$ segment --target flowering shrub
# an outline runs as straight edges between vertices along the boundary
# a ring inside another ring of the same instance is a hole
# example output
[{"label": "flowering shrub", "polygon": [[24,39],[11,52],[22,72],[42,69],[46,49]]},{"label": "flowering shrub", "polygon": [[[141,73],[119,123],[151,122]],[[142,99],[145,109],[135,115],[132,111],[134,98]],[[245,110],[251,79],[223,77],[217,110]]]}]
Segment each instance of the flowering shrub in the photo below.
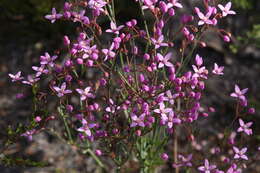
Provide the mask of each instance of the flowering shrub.
[{"label": "flowering shrub", "polygon": [[[151,172],[165,161],[171,162],[173,168],[177,173],[181,169],[194,172],[215,173],[238,173],[245,169],[248,162],[253,157],[257,158],[257,153],[252,152],[250,158],[246,146],[236,140],[237,133],[241,133],[241,138],[246,138],[254,133],[251,128],[253,123],[244,120],[245,114],[253,114],[255,109],[248,107],[246,95],[247,89],[241,89],[235,84],[235,90],[230,96],[235,98],[237,102],[234,119],[231,126],[239,123],[240,127],[232,132],[228,126],[224,132],[218,135],[218,139],[222,141],[222,146],[213,146],[212,151],[203,151],[203,144],[197,141],[196,135],[193,134],[194,124],[201,117],[208,117],[210,113],[215,111],[213,107],[202,109],[201,100],[205,86],[205,81],[213,75],[224,76],[224,67],[214,63],[214,68],[209,70],[203,64],[203,57],[192,54],[197,46],[206,47],[207,43],[203,41],[204,34],[209,30],[216,32],[226,42],[231,41],[231,34],[223,29],[217,28],[217,23],[224,18],[235,13],[231,8],[231,1],[223,5],[207,0],[202,1],[202,7],[196,7],[188,14],[176,15],[184,5],[177,0],[134,0],[139,5],[142,16],[143,22],[132,19],[121,24],[117,19],[115,11],[116,7],[113,0],[89,0],[85,1],[66,2],[62,11],[58,13],[55,7],[45,18],[54,24],[58,19],[72,22],[79,26],[78,37],[74,39],[65,35],[63,39],[64,48],[60,54],[55,55],[47,52],[41,56],[39,65],[31,67],[34,73],[25,78],[20,71],[15,74],[9,74],[12,81],[32,88],[34,107],[31,124],[19,135],[32,141],[33,135],[45,130],[53,132],[53,128],[47,122],[59,119],[63,120],[65,135],[57,135],[85,154],[90,154],[105,171],[107,168],[100,158],[109,156],[114,162],[119,173],[128,160],[138,160],[140,172]],[[180,152],[182,147],[178,143],[178,138],[184,135],[190,149],[185,152]],[[173,141],[173,158],[164,147]],[[153,18],[153,24],[150,28],[144,14],[150,14]],[[110,26],[101,27],[101,19],[109,19]],[[166,25],[171,21],[180,24],[173,30]],[[192,69],[187,69],[188,63],[192,63]],[[217,160],[215,156],[221,156],[221,161]],[[49,108],[51,103],[55,110]],[[194,160],[195,153],[199,159]],[[140,23],[144,23],[143,27]]]}]

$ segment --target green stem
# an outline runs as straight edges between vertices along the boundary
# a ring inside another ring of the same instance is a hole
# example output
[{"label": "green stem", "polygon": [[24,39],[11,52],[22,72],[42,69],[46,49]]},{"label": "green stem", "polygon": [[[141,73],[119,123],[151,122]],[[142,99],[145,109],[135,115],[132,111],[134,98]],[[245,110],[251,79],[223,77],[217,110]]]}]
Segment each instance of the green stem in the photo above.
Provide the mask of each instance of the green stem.
[{"label": "green stem", "polygon": [[91,149],[86,149],[84,153],[89,153],[91,156],[97,163],[101,168],[105,168],[104,164],[102,162],[95,154]]},{"label": "green stem", "polygon": [[58,109],[58,111],[62,118],[64,123],[68,138],[69,138],[69,141],[72,145],[73,141],[73,140],[70,129],[67,122],[66,117],[66,116],[63,111],[61,107],[56,108]]},{"label": "green stem", "polygon": [[[144,20],[142,21],[144,21],[145,29],[147,34],[148,40],[149,45],[151,45],[150,36],[149,32],[148,27],[147,21],[145,19],[144,10],[142,8],[142,4],[140,0],[139,0],[139,4],[141,9],[141,13]],[[146,50],[148,47],[149,46],[146,46]]]}]

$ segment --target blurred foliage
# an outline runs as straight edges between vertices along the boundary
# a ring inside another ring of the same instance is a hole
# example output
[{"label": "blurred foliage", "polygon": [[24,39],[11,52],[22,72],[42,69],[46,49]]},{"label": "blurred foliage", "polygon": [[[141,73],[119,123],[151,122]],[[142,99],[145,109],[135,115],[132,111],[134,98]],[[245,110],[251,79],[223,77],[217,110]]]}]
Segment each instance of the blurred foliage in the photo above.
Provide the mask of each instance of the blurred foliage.
[{"label": "blurred foliage", "polygon": [[12,0],[12,3],[10,3],[10,0],[2,0],[0,1],[0,5],[1,13],[2,17],[6,17],[9,19],[17,19],[30,16],[30,21],[42,20],[43,15],[49,12],[52,7],[60,4],[61,0],[46,0],[42,1],[36,0]]},{"label": "blurred foliage", "polygon": [[251,9],[253,6],[253,0],[232,0],[233,4],[238,8],[245,9]]},{"label": "blurred foliage", "polygon": [[231,43],[230,48],[233,53],[238,53],[238,50],[242,50],[240,49],[249,45],[251,45],[257,48],[260,48],[260,24],[254,24],[252,30],[246,31],[247,32],[243,35],[245,36],[237,36],[238,44],[232,44]]},{"label": "blurred foliage", "polygon": [[[50,40],[51,37],[53,41],[61,38],[63,34],[71,34],[73,25],[67,25],[66,22],[59,22],[59,21],[54,24],[50,24],[50,22],[43,17],[47,14],[50,14],[52,7],[56,7],[57,9],[61,9],[63,5],[64,0],[45,0],[41,1],[37,0],[10,0],[0,0],[0,12],[1,10],[0,19],[1,23],[5,23],[0,29],[0,41],[3,42],[14,40],[20,41],[21,40],[27,40],[29,44],[32,42],[36,42],[40,40]],[[8,37],[5,36],[8,35]]]},{"label": "blurred foliage", "polygon": [[7,167],[16,166],[23,166],[25,167],[29,166],[34,167],[41,167],[48,166],[48,163],[42,162],[33,161],[29,159],[27,159],[20,158],[14,157],[6,156],[2,154],[0,156],[0,163],[5,166]]},{"label": "blurred foliage", "polygon": [[[254,26],[253,24],[253,29],[250,31],[246,32],[246,35],[248,39],[246,41],[247,44],[253,44],[257,47],[260,48],[260,24],[255,24]],[[244,41],[246,40],[242,37],[239,37],[239,40]]]},{"label": "blurred foliage", "polygon": [[[241,30],[239,35],[237,36],[236,37],[237,42],[230,44],[230,50],[234,53],[238,53],[238,51],[243,49],[247,46],[252,46],[258,48],[260,48],[260,18],[258,6],[259,6],[259,1],[257,0],[232,0],[232,2],[237,9],[237,11],[236,9],[238,15],[240,14],[244,15],[248,17],[248,26],[246,26]],[[230,0],[225,0],[228,1]]]}]

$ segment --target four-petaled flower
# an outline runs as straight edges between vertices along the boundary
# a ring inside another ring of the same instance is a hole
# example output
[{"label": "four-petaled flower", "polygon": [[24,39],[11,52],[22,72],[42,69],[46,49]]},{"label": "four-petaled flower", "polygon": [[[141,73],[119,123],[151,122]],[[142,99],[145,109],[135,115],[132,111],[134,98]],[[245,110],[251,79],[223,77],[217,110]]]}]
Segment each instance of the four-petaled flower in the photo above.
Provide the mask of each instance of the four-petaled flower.
[{"label": "four-petaled flower", "polygon": [[215,20],[214,19],[210,20],[209,18],[210,18],[212,14],[214,9],[213,8],[209,8],[208,12],[207,12],[205,16],[202,12],[200,12],[199,8],[195,7],[195,10],[197,14],[200,19],[198,23],[198,25],[202,25],[207,24],[211,25],[214,24]]},{"label": "four-petaled flower", "polygon": [[178,157],[178,158],[180,162],[181,163],[175,163],[171,165],[175,168],[176,168],[184,166],[191,167],[192,165],[191,161],[192,159],[192,154],[190,154],[186,157],[182,156],[184,155],[179,154]]},{"label": "four-petaled flower", "polygon": [[28,75],[27,77],[27,81],[25,80],[21,82],[24,84],[32,85],[37,82],[40,78],[36,78],[31,75]]},{"label": "four-petaled flower", "polygon": [[164,43],[163,40],[164,40],[164,36],[162,35],[161,35],[157,38],[159,39],[151,38],[152,43],[155,45],[155,49],[157,49],[161,47],[162,46],[168,46],[168,43]]},{"label": "four-petaled flower", "polygon": [[232,3],[230,2],[228,2],[225,6],[225,8],[223,5],[219,4],[218,6],[222,12],[222,16],[224,17],[228,15],[228,14],[232,14],[232,15],[236,14],[235,11],[230,10],[231,8]]},{"label": "four-petaled flower", "polygon": [[169,62],[169,60],[172,56],[172,53],[169,53],[164,56],[159,53],[157,53],[156,58],[159,62],[158,67],[159,68],[161,68],[165,66],[169,67],[173,67],[173,64]]},{"label": "four-petaled flower", "polygon": [[198,67],[194,65],[192,65],[192,67],[195,73],[194,72],[193,77],[197,78],[200,77],[206,79],[207,79],[208,70],[207,70],[205,66],[201,67]]},{"label": "four-petaled flower", "polygon": [[168,0],[172,5],[179,8],[183,8],[182,4],[177,1],[179,0]]},{"label": "four-petaled flower", "polygon": [[224,66],[220,66],[220,68],[215,62],[214,64],[214,68],[212,72],[214,74],[219,75],[223,75],[224,73],[223,74]]},{"label": "four-petaled flower", "polygon": [[84,118],[81,120],[82,126],[83,127],[78,128],[77,131],[85,133],[89,138],[92,134],[90,129],[96,126],[96,124],[92,123],[89,124]]},{"label": "four-petaled flower", "polygon": [[47,53],[46,51],[44,56],[40,56],[40,64],[43,65],[50,65],[48,66],[53,67],[54,66],[54,62],[53,62],[56,58],[57,60],[57,56],[55,55],[51,57],[48,52]]},{"label": "four-petaled flower", "polygon": [[103,0],[90,0],[88,3],[88,5],[90,8],[99,12],[99,11],[104,12],[104,11],[103,7],[108,3]]},{"label": "four-petaled flower", "polygon": [[168,97],[165,97],[166,102],[167,101],[172,105],[175,103],[174,99],[177,98],[178,94],[173,94],[173,96],[170,90],[169,90],[167,91],[166,92],[166,96]]},{"label": "four-petaled flower", "polygon": [[249,122],[245,124],[243,120],[241,119],[239,119],[239,122],[240,126],[237,130],[237,132],[244,132],[248,135],[252,135],[253,131],[252,133],[252,129],[248,128],[252,126],[253,122]]},{"label": "four-petaled flower", "polygon": [[107,29],[106,32],[110,33],[119,34],[119,32],[124,26],[125,25],[121,25],[117,27],[115,23],[111,21],[110,26],[111,29]]},{"label": "four-petaled flower", "polygon": [[170,127],[170,130],[173,126],[173,124],[180,124],[181,123],[181,119],[180,119],[177,117],[176,117],[174,112],[172,111],[171,111],[168,116],[167,121],[167,125],[169,129]]},{"label": "four-petaled flower", "polygon": [[145,114],[142,114],[138,117],[136,114],[132,113],[131,112],[131,116],[132,122],[130,126],[131,127],[140,126],[141,127],[145,127],[144,121],[145,117]]},{"label": "four-petaled flower", "polygon": [[61,97],[65,95],[66,94],[72,93],[72,91],[70,90],[66,90],[66,82],[63,82],[61,86],[61,87],[54,86],[53,88],[58,94],[57,93],[58,97]]},{"label": "four-petaled flower", "polygon": [[168,120],[167,113],[171,112],[173,110],[170,108],[165,108],[165,104],[163,102],[159,104],[159,109],[155,109],[154,112],[160,114],[161,115],[161,119],[164,123],[165,122]]},{"label": "four-petaled flower", "polygon": [[230,96],[233,97],[237,98],[243,101],[246,100],[245,96],[244,95],[248,90],[248,88],[246,88],[242,90],[239,90],[241,89],[237,86],[239,85],[235,85],[235,91],[233,94],[232,92]]},{"label": "four-petaled flower", "polygon": [[21,71],[20,71],[15,74],[8,74],[9,76],[12,80],[12,82],[14,82],[19,81],[23,79],[23,77],[21,77]]},{"label": "four-petaled flower", "polygon": [[32,66],[32,69],[37,72],[36,75],[36,77],[38,77],[42,75],[43,74],[48,74],[49,70],[47,69],[45,69],[45,65],[41,65],[40,67]]},{"label": "four-petaled flower", "polygon": [[20,135],[25,137],[30,141],[32,141],[32,135],[35,134],[36,130],[35,129],[29,130],[22,134]]},{"label": "four-petaled flower", "polygon": [[210,173],[211,171],[212,170],[216,168],[216,165],[210,165],[208,160],[206,159],[205,158],[204,165],[205,166],[202,166],[198,167],[198,170],[204,173]]},{"label": "four-petaled flower", "polygon": [[62,17],[62,14],[59,14],[57,13],[55,8],[52,8],[52,14],[48,15],[45,16],[46,19],[51,20],[51,23],[53,23],[58,19]]},{"label": "four-petaled flower", "polygon": [[242,173],[241,169],[237,168],[237,166],[234,162],[229,169],[228,169],[226,173]]},{"label": "four-petaled flower", "polygon": [[116,106],[113,101],[112,99],[109,99],[110,106],[105,108],[105,110],[106,112],[115,113],[115,111],[120,109],[120,106]]},{"label": "four-petaled flower", "polygon": [[154,8],[154,4],[158,1],[156,0],[143,0],[144,5],[142,7],[143,10],[146,9],[154,10],[155,6]]},{"label": "four-petaled flower", "polygon": [[91,87],[86,87],[84,90],[80,89],[76,89],[76,90],[81,96],[80,97],[81,101],[86,100],[86,98],[94,98],[94,96],[91,92],[90,94]]},{"label": "four-petaled flower", "polygon": [[109,49],[102,49],[102,51],[105,55],[104,61],[108,60],[106,59],[111,59],[115,57],[116,55],[117,54],[113,51],[114,47],[114,43],[112,43]]},{"label": "four-petaled flower", "polygon": [[245,154],[247,150],[247,148],[246,147],[241,149],[240,151],[237,147],[233,146],[233,149],[235,153],[234,158],[235,159],[241,159],[248,160],[248,158]]}]

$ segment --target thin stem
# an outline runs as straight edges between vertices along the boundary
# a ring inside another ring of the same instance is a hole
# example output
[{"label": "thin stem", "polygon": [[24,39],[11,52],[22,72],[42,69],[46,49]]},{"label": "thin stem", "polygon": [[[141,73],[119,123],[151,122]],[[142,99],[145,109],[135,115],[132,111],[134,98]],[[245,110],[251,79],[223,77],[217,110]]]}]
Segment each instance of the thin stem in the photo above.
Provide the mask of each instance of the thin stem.
[{"label": "thin stem", "polygon": [[66,119],[66,116],[63,111],[61,107],[58,107],[58,111],[62,118],[64,123],[68,138],[69,138],[69,142],[72,144],[73,143],[73,139],[71,133],[71,132]]},{"label": "thin stem", "polygon": [[[174,134],[174,163],[177,163],[178,161],[177,155],[178,153],[178,136],[177,131],[178,133],[177,128],[176,126]],[[179,112],[181,109],[181,103],[179,98],[177,101],[177,111]],[[175,169],[175,173],[179,173],[179,169],[177,166]]]},{"label": "thin stem", "polygon": [[[139,4],[141,9],[141,13],[144,20],[145,29],[147,34],[148,40],[149,45],[151,45],[150,36],[148,28],[147,22],[145,18],[144,11],[142,8],[142,4],[140,0],[139,0]],[[147,48],[149,46],[146,46],[146,50]]]},{"label": "thin stem", "polygon": [[86,151],[85,149],[85,153],[89,153],[91,156],[97,163],[101,168],[105,168],[104,164],[102,162],[91,149],[87,149]]}]

